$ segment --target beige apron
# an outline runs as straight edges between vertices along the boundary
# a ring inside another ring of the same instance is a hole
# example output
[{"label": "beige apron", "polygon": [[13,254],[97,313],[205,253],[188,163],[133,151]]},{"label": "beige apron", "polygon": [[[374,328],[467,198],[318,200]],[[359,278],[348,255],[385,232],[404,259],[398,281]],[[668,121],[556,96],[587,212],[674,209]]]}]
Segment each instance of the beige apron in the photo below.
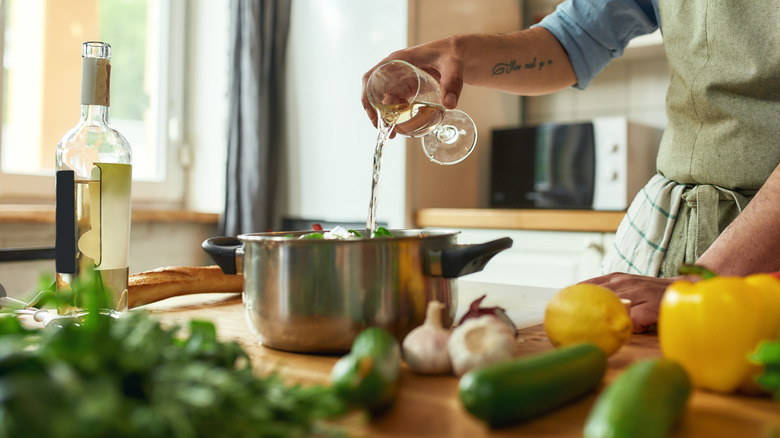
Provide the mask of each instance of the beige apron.
[{"label": "beige apron", "polygon": [[617,233],[615,246],[605,259],[604,272],[625,272],[656,276],[675,276],[680,263],[694,263],[724,229],[743,209],[780,161],[780,0],[660,0],[659,5],[664,44],[671,75],[666,107],[669,122],[662,140],[657,162],[658,173],[635,199]]}]

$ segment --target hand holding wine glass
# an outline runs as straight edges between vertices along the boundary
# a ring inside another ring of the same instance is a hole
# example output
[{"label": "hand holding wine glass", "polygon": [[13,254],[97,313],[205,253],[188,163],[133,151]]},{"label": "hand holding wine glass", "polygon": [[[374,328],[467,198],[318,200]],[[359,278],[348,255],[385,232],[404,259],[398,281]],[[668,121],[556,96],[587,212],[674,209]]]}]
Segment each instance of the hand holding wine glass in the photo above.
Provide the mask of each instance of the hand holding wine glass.
[{"label": "hand holding wine glass", "polygon": [[476,144],[476,126],[468,115],[458,110],[447,110],[442,104],[441,88],[438,82],[428,73],[404,61],[394,60],[383,64],[374,69],[366,82],[365,91],[367,100],[378,115],[378,128],[382,131],[392,131],[411,137],[422,137],[423,150],[431,160],[440,164],[455,164],[466,158],[471,152]]}]

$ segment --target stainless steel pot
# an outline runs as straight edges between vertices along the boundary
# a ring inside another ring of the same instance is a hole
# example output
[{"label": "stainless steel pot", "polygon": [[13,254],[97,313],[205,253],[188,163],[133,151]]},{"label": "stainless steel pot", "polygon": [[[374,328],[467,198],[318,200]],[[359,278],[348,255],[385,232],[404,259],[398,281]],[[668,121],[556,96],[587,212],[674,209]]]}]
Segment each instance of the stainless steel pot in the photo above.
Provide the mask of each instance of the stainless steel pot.
[{"label": "stainless steel pot", "polygon": [[217,237],[206,240],[202,245],[226,274],[243,273],[245,314],[249,324],[265,346],[283,350],[302,352],[341,353],[349,350],[357,334],[366,327],[379,326],[388,330],[400,340],[412,329],[423,323],[428,301],[437,300],[445,305],[444,324],[451,326],[457,307],[457,277],[481,270],[492,256],[512,246],[512,239],[506,238],[475,245],[457,245],[457,230],[391,230],[393,237],[345,240],[297,239],[307,232],[246,234],[236,237]]}]

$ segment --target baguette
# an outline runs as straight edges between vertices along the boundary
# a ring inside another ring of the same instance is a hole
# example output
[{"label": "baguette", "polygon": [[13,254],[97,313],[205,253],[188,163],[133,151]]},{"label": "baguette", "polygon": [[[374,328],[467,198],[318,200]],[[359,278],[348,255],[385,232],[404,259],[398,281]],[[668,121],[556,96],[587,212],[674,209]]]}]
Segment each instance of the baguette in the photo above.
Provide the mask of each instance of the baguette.
[{"label": "baguette", "polygon": [[128,284],[128,307],[131,308],[172,297],[200,293],[227,292],[243,292],[243,275],[225,275],[217,265],[200,267],[164,267],[131,275]]}]

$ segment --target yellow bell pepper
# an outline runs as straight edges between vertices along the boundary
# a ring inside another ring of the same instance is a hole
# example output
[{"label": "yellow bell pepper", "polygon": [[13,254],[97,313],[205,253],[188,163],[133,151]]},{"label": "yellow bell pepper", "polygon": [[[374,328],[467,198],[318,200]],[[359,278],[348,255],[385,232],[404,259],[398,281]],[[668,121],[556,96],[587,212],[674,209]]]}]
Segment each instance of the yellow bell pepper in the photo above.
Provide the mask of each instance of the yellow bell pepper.
[{"label": "yellow bell pepper", "polygon": [[664,356],[681,364],[691,377],[694,386],[724,393],[731,393],[739,390],[751,393],[757,392],[759,388],[754,378],[761,373],[762,369],[747,358],[762,340],[776,340],[780,335],[780,279],[770,274],[757,274],[746,277],[706,277],[699,282],[677,281],[668,286],[661,303],[658,324],[659,343]]}]

